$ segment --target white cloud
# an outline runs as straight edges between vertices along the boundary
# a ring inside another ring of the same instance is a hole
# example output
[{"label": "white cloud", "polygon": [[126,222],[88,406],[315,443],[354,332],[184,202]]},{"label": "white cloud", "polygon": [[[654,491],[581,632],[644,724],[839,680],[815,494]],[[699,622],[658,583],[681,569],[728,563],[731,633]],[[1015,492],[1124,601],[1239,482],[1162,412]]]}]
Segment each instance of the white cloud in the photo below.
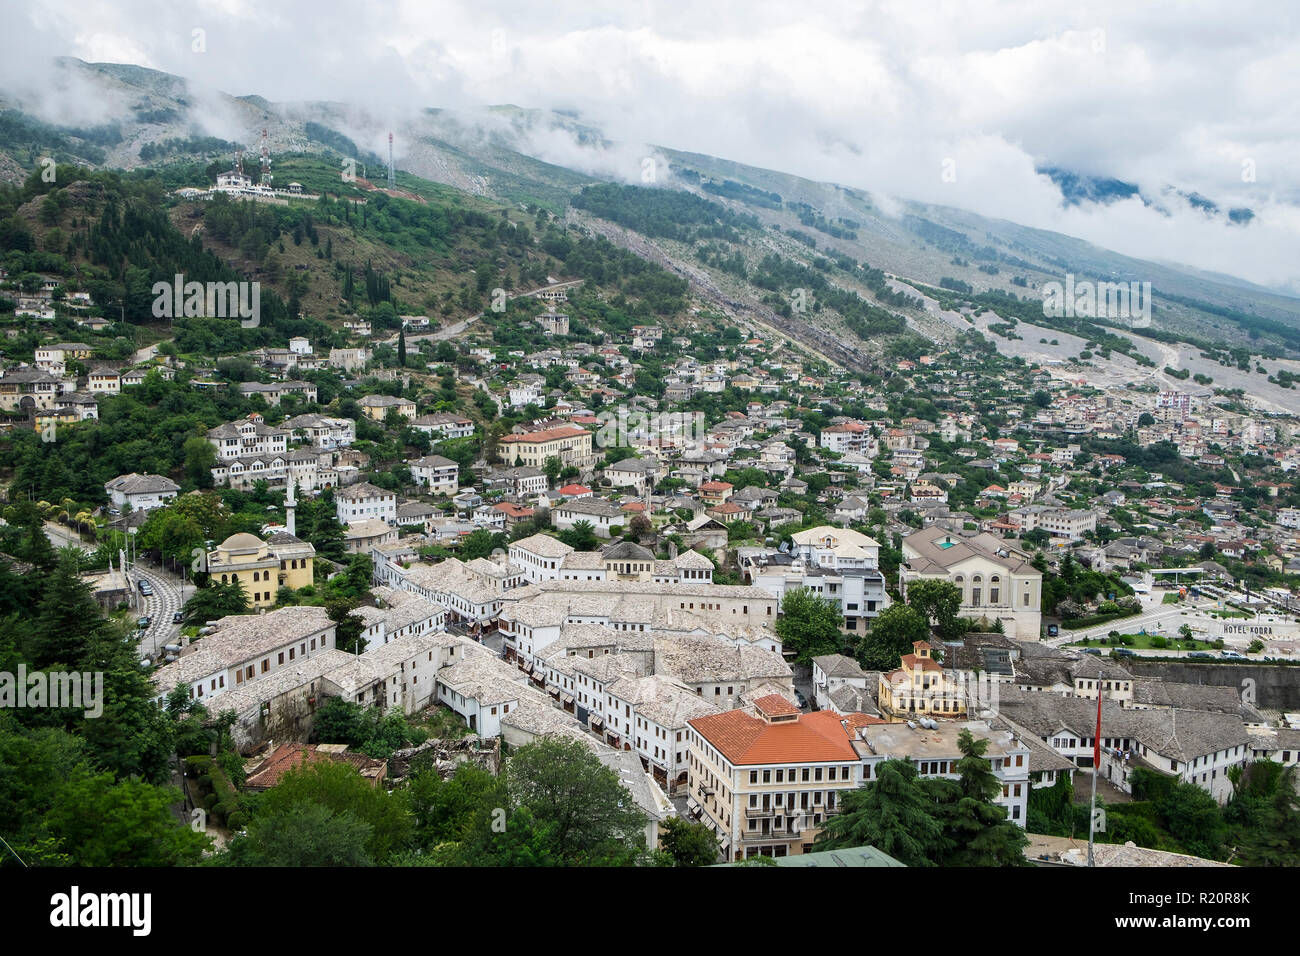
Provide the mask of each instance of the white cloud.
[{"label": "white cloud", "polygon": [[[54,55],[127,61],[182,75],[213,89],[283,101],[328,100],[353,103],[388,121],[428,106],[468,109],[499,103],[575,110],[621,145],[594,158],[554,132],[536,133],[531,143],[539,158],[635,180],[649,143],[711,154],[862,189],[959,206],[984,214],[1063,232],[1133,255],[1188,264],[1300,290],[1300,177],[1294,159],[1300,149],[1300,40],[1295,9],[1251,0],[1168,8],[1119,2],[911,2],[792,4],[766,0],[681,3],[559,0],[548,4],[402,0],[325,7],[315,2],[127,0],[109,5],[85,5],[75,0],[15,0],[0,48],[0,76],[7,90],[43,74],[39,60]],[[1165,204],[1169,215],[1133,201],[1102,208],[1065,208],[1051,183],[1033,171],[1042,163],[1133,182]],[[1257,213],[1249,227],[1228,226],[1165,194],[1169,185]],[[46,92],[45,108],[78,106],[71,96]],[[206,53],[191,51],[191,30],[206,30]],[[956,182],[941,177],[945,157],[956,161]],[[1243,182],[1242,160],[1254,161],[1257,179]],[[87,102],[69,111],[84,123]]]}]

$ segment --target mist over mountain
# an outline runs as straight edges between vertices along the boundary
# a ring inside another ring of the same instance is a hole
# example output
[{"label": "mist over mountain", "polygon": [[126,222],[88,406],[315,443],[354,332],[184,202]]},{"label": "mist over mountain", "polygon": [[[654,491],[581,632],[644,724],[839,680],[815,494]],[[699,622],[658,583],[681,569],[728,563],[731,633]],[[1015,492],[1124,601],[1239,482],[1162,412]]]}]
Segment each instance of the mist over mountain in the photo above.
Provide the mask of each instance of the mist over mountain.
[{"label": "mist over mountain", "polygon": [[[1068,235],[1130,257],[1223,273],[1279,291],[1300,291],[1294,249],[1300,242],[1300,195],[1295,170],[1295,12],[1255,3],[1199,12],[1195,22],[1121,4],[997,6],[974,17],[955,4],[927,12],[896,6],[820,5],[814,10],[722,2],[683,18],[671,4],[557,3],[545,12],[522,4],[417,6],[382,2],[365,18],[297,1],[262,7],[139,0],[105,9],[19,0],[0,46],[0,88],[41,120],[81,128],[124,119],[136,107],[124,67],[108,83],[49,66],[57,56],[154,68],[160,95],[183,84],[198,134],[232,141],[256,135],[258,97],[287,115],[294,105],[331,104],[338,128],[365,150],[385,156],[387,131],[395,130],[399,164],[416,171],[430,108],[461,128],[442,141],[465,151],[465,137],[586,175],[638,183],[650,143],[868,192],[883,211],[904,200],[949,207]],[[1065,187],[1047,171],[1061,170],[1078,181]],[[1088,202],[1082,181],[1104,201]],[[1138,190],[1119,196],[1117,182]],[[446,157],[428,155],[431,170]]]}]

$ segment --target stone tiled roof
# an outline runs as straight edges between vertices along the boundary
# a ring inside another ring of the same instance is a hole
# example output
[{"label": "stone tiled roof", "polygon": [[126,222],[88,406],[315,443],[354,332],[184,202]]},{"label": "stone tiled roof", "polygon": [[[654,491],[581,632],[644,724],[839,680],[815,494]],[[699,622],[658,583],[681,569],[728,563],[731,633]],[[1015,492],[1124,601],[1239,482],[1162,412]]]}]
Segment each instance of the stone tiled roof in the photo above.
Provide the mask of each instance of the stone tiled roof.
[{"label": "stone tiled roof", "polygon": [[[1162,755],[1182,762],[1236,746],[1249,744],[1250,738],[1240,717],[1236,715],[1181,708],[1139,710],[1122,708],[1117,702],[1102,701],[1103,736],[1132,738]],[[1097,705],[1095,700],[1021,691],[1007,685],[999,685],[999,706],[1004,714],[1043,738],[1065,727],[1081,738],[1091,738],[1095,732]]]},{"label": "stone tiled roof", "polygon": [[141,494],[175,492],[179,492],[179,485],[165,476],[150,474],[129,473],[113,479],[105,484],[105,488],[110,492],[116,491],[126,494]]},{"label": "stone tiled roof", "polygon": [[538,533],[527,537],[519,539],[511,544],[512,548],[517,547],[545,558],[562,558],[574,551],[572,547],[556,538],[542,533]]}]

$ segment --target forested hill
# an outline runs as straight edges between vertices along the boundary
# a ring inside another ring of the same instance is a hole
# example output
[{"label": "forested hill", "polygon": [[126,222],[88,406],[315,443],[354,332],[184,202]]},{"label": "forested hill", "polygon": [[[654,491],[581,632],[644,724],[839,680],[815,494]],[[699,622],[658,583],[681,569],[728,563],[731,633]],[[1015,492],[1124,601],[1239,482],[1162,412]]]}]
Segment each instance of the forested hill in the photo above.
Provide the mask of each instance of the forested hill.
[{"label": "forested hill", "polygon": [[[567,230],[541,209],[511,210],[439,186],[406,199],[342,183],[325,160],[300,159],[281,174],[320,190],[319,198],[278,205],[218,198],[185,202],[170,197],[177,178],[144,171],[128,174],[59,166],[53,184],[34,174],[20,187],[0,188],[0,250],[10,277],[43,273],[67,278],[69,291],[85,289],[104,310],[139,326],[154,323],[152,285],[181,273],[189,280],[255,280],[262,283],[260,328],[223,328],[230,341],[210,343],[213,353],[286,342],[289,335],[329,336],[349,315],[370,318],[378,330],[398,328],[401,314],[427,314],[436,325],[477,314],[489,305],[491,289],[517,291],[546,284],[548,277],[583,279],[593,292],[618,298],[630,316],[667,317],[683,312],[686,283],[602,239]],[[206,320],[176,321],[177,329],[204,325]]]}]

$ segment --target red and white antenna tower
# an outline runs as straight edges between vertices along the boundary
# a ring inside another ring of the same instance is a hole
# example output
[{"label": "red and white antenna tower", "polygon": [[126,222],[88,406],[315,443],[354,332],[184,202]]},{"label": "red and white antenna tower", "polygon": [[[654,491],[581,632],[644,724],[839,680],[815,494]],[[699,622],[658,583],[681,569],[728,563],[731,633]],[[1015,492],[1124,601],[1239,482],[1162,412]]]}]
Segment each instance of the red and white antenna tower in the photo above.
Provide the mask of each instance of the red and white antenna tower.
[{"label": "red and white antenna tower", "polygon": [[271,187],[272,176],[270,172],[270,158],[268,140],[268,131],[264,128],[262,132],[262,140],[260,153],[261,157],[261,186]]}]

